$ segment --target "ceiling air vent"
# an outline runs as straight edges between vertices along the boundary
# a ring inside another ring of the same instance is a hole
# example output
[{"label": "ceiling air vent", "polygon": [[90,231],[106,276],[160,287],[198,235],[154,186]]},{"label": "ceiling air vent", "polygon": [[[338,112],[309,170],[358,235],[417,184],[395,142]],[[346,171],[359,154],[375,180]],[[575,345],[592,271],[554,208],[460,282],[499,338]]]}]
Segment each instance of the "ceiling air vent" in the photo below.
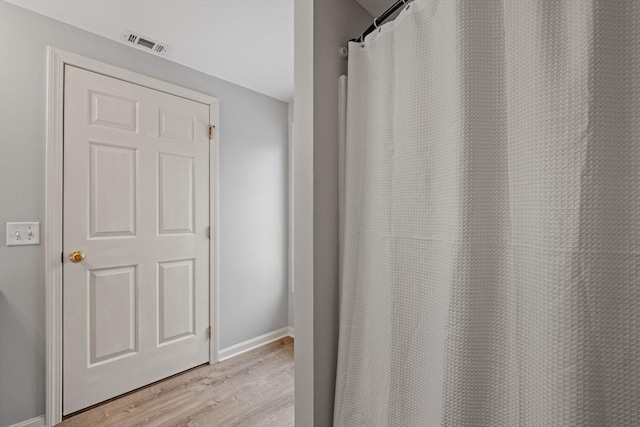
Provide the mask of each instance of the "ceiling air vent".
[{"label": "ceiling air vent", "polygon": [[150,38],[133,32],[125,29],[122,34],[121,40],[126,43],[142,49],[151,51],[157,54],[167,55],[168,53],[169,47],[165,44],[160,43]]}]

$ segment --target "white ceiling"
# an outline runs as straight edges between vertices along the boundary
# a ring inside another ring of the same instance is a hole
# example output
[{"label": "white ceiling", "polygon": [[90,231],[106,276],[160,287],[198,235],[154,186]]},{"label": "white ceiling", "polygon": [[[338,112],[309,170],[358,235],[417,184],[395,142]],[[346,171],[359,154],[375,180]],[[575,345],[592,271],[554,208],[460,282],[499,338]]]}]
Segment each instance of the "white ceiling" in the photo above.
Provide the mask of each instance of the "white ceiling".
[{"label": "white ceiling", "polygon": [[293,100],[293,12],[294,0],[6,0],[14,4],[113,40],[120,41],[123,30],[127,29],[168,45],[171,49],[166,58],[170,60],[287,102]]},{"label": "white ceiling", "polygon": [[397,0],[355,0],[374,17],[378,17],[393,4]]}]

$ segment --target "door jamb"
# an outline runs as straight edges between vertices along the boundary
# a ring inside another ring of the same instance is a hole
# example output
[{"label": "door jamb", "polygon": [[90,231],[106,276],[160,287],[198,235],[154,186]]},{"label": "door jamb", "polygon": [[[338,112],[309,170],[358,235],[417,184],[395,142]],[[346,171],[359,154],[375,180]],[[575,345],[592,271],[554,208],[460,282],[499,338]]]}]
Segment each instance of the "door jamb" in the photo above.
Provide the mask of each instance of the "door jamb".
[{"label": "door jamb", "polygon": [[46,207],[44,231],[46,304],[46,403],[45,426],[50,427],[62,422],[62,342],[62,255],[63,185],[63,149],[64,71],[65,65],[69,65],[209,105],[209,124],[215,128],[210,143],[209,175],[210,183],[210,256],[209,287],[210,291],[209,312],[210,326],[213,335],[210,341],[209,364],[216,363],[219,359],[219,302],[218,273],[219,247],[218,243],[219,217],[219,188],[218,184],[219,158],[219,106],[217,98],[72,53],[51,47],[47,47],[47,106],[46,129]]}]

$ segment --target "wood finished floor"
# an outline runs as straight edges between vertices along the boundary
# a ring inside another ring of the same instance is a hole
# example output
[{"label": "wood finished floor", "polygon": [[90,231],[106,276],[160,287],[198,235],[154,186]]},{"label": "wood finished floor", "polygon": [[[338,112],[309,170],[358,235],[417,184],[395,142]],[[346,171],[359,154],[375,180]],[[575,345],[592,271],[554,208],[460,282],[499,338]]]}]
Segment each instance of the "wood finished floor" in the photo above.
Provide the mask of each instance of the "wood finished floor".
[{"label": "wood finished floor", "polygon": [[268,426],[286,427],[294,425],[293,389],[294,385],[293,340],[288,337],[214,365],[205,365],[110,401],[64,420],[60,425],[64,427],[115,426],[121,427],[146,426]]}]

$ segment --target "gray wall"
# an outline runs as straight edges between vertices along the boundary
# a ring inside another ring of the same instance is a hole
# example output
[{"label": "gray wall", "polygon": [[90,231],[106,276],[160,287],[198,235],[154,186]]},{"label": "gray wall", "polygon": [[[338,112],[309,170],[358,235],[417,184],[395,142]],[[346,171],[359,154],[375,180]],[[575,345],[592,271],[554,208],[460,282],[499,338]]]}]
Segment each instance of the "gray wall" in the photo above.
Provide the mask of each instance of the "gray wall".
[{"label": "gray wall", "polygon": [[0,1],[0,346],[0,426],[6,426],[44,413],[45,384],[44,285],[43,246],[6,248],[4,232],[6,221],[44,221],[46,45],[50,45],[218,97],[220,101],[220,221],[221,349],[288,325],[288,306],[287,273],[288,117],[287,104],[255,92],[92,34]]},{"label": "gray wall", "polygon": [[294,188],[293,184],[294,156],[293,135],[294,103],[290,101],[288,110],[289,130],[289,201],[289,222],[288,226],[289,234],[289,268],[288,272],[289,280],[289,297],[288,302],[289,306],[288,323],[291,328],[295,328],[294,320],[295,316],[294,309],[294,252],[294,244],[293,240],[294,234],[293,229],[294,207]]},{"label": "gray wall", "polygon": [[313,308],[313,212],[314,208],[313,193],[313,12],[314,1],[294,1],[294,93],[293,198],[293,238],[294,252],[293,263],[295,332],[294,352],[295,364],[295,422],[298,427],[314,426],[314,377]]},{"label": "gray wall", "polygon": [[313,112],[314,210],[313,214],[314,240],[313,310],[314,364],[314,418],[316,427],[332,426],[338,338],[339,306],[338,267],[339,263],[338,190],[338,77],[347,72],[347,61],[338,55],[338,48],[346,45],[348,40],[358,35],[371,24],[373,17],[353,0],[314,0],[313,49],[314,56],[313,79],[314,83],[313,102]]}]

